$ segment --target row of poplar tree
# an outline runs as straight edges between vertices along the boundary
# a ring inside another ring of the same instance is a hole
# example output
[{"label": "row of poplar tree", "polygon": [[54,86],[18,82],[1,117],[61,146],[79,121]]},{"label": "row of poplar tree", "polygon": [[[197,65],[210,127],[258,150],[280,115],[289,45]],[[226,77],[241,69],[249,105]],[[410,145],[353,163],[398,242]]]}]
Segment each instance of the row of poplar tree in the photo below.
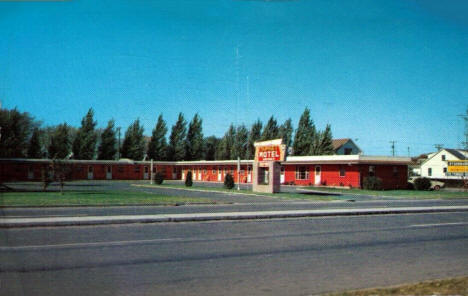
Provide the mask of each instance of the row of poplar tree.
[{"label": "row of poplar tree", "polygon": [[219,138],[215,136],[203,137],[202,118],[196,113],[189,123],[180,112],[176,123],[172,126],[170,134],[167,139],[168,128],[161,113],[158,118],[149,141],[144,137],[144,129],[139,120],[135,120],[127,129],[123,138],[123,142],[119,143],[114,120],[110,120],[104,129],[97,129],[97,123],[94,119],[94,112],[91,108],[83,118],[79,128],[72,127],[64,123],[54,127],[41,128],[41,123],[37,121],[27,112],[19,112],[16,108],[11,110],[0,109],[0,158],[16,158],[20,157],[37,158],[59,158],[114,160],[119,157],[140,160],[144,158],[160,161],[197,160],[210,160],[253,159],[255,151],[253,142],[258,141],[282,138],[284,144],[293,148],[288,151],[294,155],[322,155],[333,154],[331,126],[327,125],[323,131],[317,130],[310,115],[310,111],[307,107],[301,116],[295,132],[290,118],[279,126],[277,121],[272,115],[264,126],[260,119],[253,123],[249,128],[243,124],[236,126],[231,124],[223,137]]}]

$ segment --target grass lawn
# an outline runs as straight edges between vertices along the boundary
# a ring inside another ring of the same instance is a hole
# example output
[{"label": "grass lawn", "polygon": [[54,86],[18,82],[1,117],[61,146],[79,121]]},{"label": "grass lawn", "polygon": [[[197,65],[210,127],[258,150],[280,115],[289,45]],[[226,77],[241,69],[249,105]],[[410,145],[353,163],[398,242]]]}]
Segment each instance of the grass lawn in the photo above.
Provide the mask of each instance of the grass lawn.
[{"label": "grass lawn", "polygon": [[213,203],[210,199],[204,198],[179,197],[160,195],[142,192],[122,191],[65,191],[63,195],[59,192],[6,192],[0,193],[0,206],[69,206],[73,205],[88,206],[113,205],[169,205],[193,203]]},{"label": "grass lawn", "polygon": [[190,187],[186,187],[185,185],[173,184],[168,184],[164,183],[160,185],[136,184],[133,186],[150,187],[160,187],[175,188],[189,190],[212,191],[217,192],[238,193],[243,194],[260,195],[277,198],[294,199],[314,200],[321,201],[325,201],[338,200],[342,199],[338,196],[316,195],[310,195],[295,193],[269,193],[253,192],[252,190],[244,189],[237,190],[237,186],[232,189],[227,189],[223,187],[216,187],[202,186],[194,184]]},{"label": "grass lawn", "polygon": [[346,194],[366,195],[373,196],[381,196],[401,198],[424,199],[445,199],[464,198],[468,198],[468,192],[451,192],[443,190],[437,191],[429,191],[407,190],[386,190],[380,191],[357,189],[356,188],[350,189],[328,188],[314,187],[307,187],[304,189],[316,190],[314,191],[332,192]]},{"label": "grass lawn", "polygon": [[388,288],[369,289],[345,292],[340,293],[326,294],[329,296],[364,296],[379,295],[383,296],[390,295],[468,295],[468,277],[463,277],[457,278],[450,279],[429,281],[413,284],[399,286]]}]

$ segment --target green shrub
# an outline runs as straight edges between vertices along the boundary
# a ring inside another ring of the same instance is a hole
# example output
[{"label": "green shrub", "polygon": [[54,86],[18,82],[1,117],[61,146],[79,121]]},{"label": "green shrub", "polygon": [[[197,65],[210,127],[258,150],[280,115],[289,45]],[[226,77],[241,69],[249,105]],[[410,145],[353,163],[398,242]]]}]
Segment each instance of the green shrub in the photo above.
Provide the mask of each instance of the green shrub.
[{"label": "green shrub", "polygon": [[185,182],[185,186],[190,187],[193,185],[192,178],[192,172],[190,171],[188,171],[186,177]]},{"label": "green shrub", "polygon": [[225,177],[224,182],[224,187],[228,189],[230,189],[234,188],[234,180],[231,174],[228,173]]},{"label": "green shrub", "polygon": [[414,181],[414,188],[417,190],[429,190],[431,186],[431,182],[430,179],[423,177],[421,178],[416,178]]},{"label": "green shrub", "polygon": [[162,184],[164,180],[164,176],[161,172],[157,172],[154,177],[154,180],[156,184],[160,185]]},{"label": "green shrub", "polygon": [[377,177],[365,177],[363,180],[363,189],[372,190],[382,190],[383,188],[382,183],[382,179],[381,179]]}]

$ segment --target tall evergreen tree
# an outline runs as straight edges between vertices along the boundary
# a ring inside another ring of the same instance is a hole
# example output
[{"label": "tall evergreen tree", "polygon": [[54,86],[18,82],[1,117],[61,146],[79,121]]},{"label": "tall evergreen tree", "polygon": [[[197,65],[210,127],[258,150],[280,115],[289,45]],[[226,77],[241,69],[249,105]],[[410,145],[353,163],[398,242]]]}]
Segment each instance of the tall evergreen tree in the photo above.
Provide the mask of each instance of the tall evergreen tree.
[{"label": "tall evergreen tree", "polygon": [[144,158],[145,150],[145,143],[143,134],[144,128],[140,124],[139,119],[135,120],[128,128],[125,134],[124,140],[122,146],[121,153],[123,158],[129,158],[135,160],[141,160]]},{"label": "tall evergreen tree", "polygon": [[299,121],[296,131],[294,139],[293,147],[294,155],[299,156],[304,156],[309,154],[312,148],[312,144],[316,136],[316,129],[312,119],[310,117],[310,110],[306,107]]},{"label": "tall evergreen tree", "polygon": [[114,120],[110,120],[101,135],[101,142],[98,148],[98,160],[114,160],[117,152],[117,144],[116,135],[115,124]]},{"label": "tall evergreen tree", "polygon": [[290,147],[292,143],[292,138],[293,128],[291,119],[289,117],[279,128],[279,137],[281,137],[284,145],[285,144],[288,147]]},{"label": "tall evergreen tree", "polygon": [[205,143],[204,148],[204,157],[202,157],[206,160],[213,160],[217,159],[216,156],[216,149],[219,143],[220,139],[219,139],[215,136],[212,136],[205,138],[204,143]]},{"label": "tall evergreen tree", "polygon": [[309,155],[330,155],[334,154],[333,144],[332,143],[332,138],[331,127],[328,123],[325,129],[325,130],[317,133],[310,151]]},{"label": "tall evergreen tree", "polygon": [[152,132],[152,136],[148,146],[148,158],[159,161],[166,160],[167,156],[167,146],[166,137],[167,129],[166,124],[163,118],[162,114],[160,114],[157,121],[156,125]]},{"label": "tall evergreen tree", "polygon": [[89,160],[94,158],[96,149],[97,138],[97,134],[95,130],[97,123],[93,118],[94,112],[91,107],[83,118],[81,122],[81,126],[78,131],[73,142],[72,148],[75,159],[82,159]]},{"label": "tall evergreen tree", "polygon": [[62,159],[68,157],[71,151],[70,128],[66,123],[64,123],[57,126],[50,139],[50,144],[48,150],[49,158],[57,159]]},{"label": "tall evergreen tree", "polygon": [[34,122],[33,118],[26,112],[22,113],[15,108],[14,110],[0,109],[0,126],[1,130],[0,145],[0,157],[9,158],[14,158],[25,157],[28,149],[28,141]]},{"label": "tall evergreen tree", "polygon": [[203,155],[203,141],[202,124],[202,120],[197,112],[194,116],[191,122],[190,122],[185,143],[185,160],[200,160]]},{"label": "tall evergreen tree", "polygon": [[248,138],[249,134],[249,133],[246,127],[242,124],[242,125],[238,126],[236,130],[235,140],[234,144],[231,149],[231,158],[236,160],[239,156],[241,159],[245,159],[247,155]]},{"label": "tall evergreen tree", "polygon": [[249,133],[247,151],[246,155],[246,159],[254,159],[255,155],[255,149],[254,144],[255,142],[260,140],[261,136],[262,128],[262,122],[258,119],[252,126]]},{"label": "tall evergreen tree", "polygon": [[186,132],[186,127],[187,123],[182,113],[179,113],[177,122],[172,126],[171,134],[169,139],[168,154],[168,160],[175,161],[179,161],[184,159],[185,155],[185,141],[187,130]]},{"label": "tall evergreen tree", "polygon": [[272,116],[271,116],[264,128],[261,138],[262,141],[270,140],[275,139],[279,137],[279,130],[276,119]]},{"label": "tall evergreen tree", "polygon": [[231,124],[228,130],[225,134],[223,138],[221,140],[217,148],[216,157],[217,160],[229,160],[234,159],[234,155],[231,155],[232,148],[235,142],[236,130],[233,124]]},{"label": "tall evergreen tree", "polygon": [[32,158],[37,159],[42,158],[43,154],[42,150],[42,146],[40,136],[40,131],[38,127],[34,128],[33,133],[29,142],[28,150],[27,154],[28,158]]}]

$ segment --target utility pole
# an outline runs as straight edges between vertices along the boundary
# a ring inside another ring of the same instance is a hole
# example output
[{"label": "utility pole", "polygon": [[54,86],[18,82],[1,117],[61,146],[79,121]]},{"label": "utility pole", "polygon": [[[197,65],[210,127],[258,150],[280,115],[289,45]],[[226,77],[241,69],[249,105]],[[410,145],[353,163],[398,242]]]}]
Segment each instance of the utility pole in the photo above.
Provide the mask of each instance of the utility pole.
[{"label": "utility pole", "polygon": [[120,137],[120,133],[121,127],[119,127],[117,128],[118,134],[118,160],[120,160],[120,140],[121,142]]},{"label": "utility pole", "polygon": [[461,117],[464,121],[464,131],[465,141],[463,141],[461,142],[462,146],[465,150],[468,150],[468,107],[467,110],[466,114],[462,114],[458,115],[457,116]]},{"label": "utility pole", "polygon": [[437,151],[439,151],[443,148],[443,144],[434,144],[434,148],[435,147]]},{"label": "utility pole", "polygon": [[410,147],[409,146],[407,147],[408,153],[408,157],[410,157]]},{"label": "utility pole", "polygon": [[392,143],[391,149],[392,147],[392,155],[394,158],[395,154],[395,145],[396,141],[390,141],[391,145]]}]

